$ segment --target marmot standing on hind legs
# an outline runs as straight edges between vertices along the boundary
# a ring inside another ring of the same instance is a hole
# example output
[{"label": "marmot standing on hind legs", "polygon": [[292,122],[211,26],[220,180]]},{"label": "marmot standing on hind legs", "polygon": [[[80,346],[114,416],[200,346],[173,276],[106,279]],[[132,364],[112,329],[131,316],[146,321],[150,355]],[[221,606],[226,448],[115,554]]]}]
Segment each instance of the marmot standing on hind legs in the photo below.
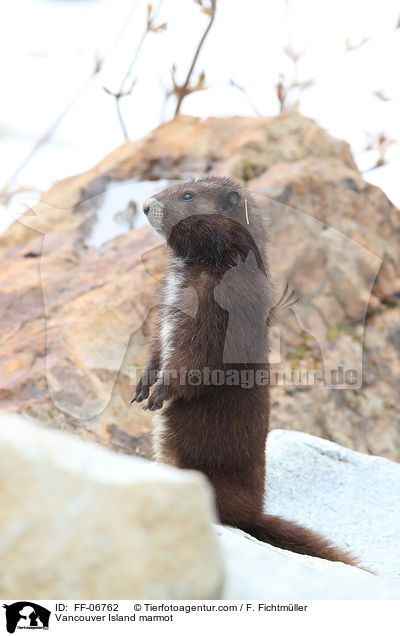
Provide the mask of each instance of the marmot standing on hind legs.
[{"label": "marmot standing on hind legs", "polygon": [[[199,470],[206,475],[214,487],[218,512],[221,523],[240,528],[258,539],[287,550],[356,565],[358,561],[321,535],[293,522],[263,512],[265,477],[265,446],[269,422],[268,349],[268,317],[273,307],[272,286],[267,257],[267,231],[256,201],[246,190],[228,178],[207,177],[170,187],[145,201],[143,210],[154,229],[165,238],[170,252],[170,264],[164,285],[158,332],[153,340],[149,361],[131,401],[149,400],[144,408],[156,411],[152,425],[154,455],[157,460],[182,468]],[[242,378],[258,378],[249,385]],[[193,374],[182,379],[182,371]],[[193,312],[193,299],[196,295],[196,308]]]}]

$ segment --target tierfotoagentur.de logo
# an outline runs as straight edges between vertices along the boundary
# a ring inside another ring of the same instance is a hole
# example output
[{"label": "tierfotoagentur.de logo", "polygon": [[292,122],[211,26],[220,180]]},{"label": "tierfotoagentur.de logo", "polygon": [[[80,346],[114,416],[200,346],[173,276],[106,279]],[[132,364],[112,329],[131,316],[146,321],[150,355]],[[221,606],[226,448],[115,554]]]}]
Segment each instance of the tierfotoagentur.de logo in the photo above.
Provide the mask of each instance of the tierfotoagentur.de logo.
[{"label": "tierfotoagentur.de logo", "polygon": [[47,609],[37,604],[30,601],[20,601],[9,605],[5,604],[2,606],[5,608],[6,620],[6,626],[7,632],[12,634],[15,633],[16,629],[48,629],[49,625],[49,620],[51,612]]}]

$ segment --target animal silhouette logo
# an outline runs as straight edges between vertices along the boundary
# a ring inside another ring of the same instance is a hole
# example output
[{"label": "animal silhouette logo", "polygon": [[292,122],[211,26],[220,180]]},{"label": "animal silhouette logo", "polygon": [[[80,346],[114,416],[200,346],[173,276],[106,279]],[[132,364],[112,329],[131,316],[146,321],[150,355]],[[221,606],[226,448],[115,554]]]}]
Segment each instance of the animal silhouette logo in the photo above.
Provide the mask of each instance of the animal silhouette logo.
[{"label": "animal silhouette logo", "polygon": [[289,290],[289,285],[287,282],[285,288],[281,296],[274,307],[272,307],[269,314],[267,318],[267,322],[268,326],[273,326],[275,321],[276,315],[279,310],[286,310],[291,308],[301,300],[296,296],[295,290]]},{"label": "animal silhouette logo", "polygon": [[224,352],[223,359],[224,363],[266,363],[267,349],[267,316],[260,315],[260,308],[265,291],[266,274],[259,267],[254,251],[249,251],[247,258],[228,269],[214,289],[214,297],[216,301],[229,315],[229,320],[225,338]]},{"label": "animal silhouette logo", "polygon": [[20,601],[9,605],[5,604],[3,606],[6,612],[6,626],[8,633],[13,634],[16,629],[48,629],[51,612],[47,609],[31,601]]}]

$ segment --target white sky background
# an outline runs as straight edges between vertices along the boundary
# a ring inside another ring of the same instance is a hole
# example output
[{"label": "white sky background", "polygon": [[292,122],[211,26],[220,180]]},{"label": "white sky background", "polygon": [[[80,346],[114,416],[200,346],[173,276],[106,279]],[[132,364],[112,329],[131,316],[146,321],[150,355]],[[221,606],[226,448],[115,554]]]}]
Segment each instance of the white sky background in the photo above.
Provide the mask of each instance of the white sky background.
[{"label": "white sky background", "polygon": [[[254,114],[251,107],[240,92],[228,86],[230,78],[243,85],[262,115],[275,115],[279,110],[275,87],[280,73],[290,76],[293,66],[283,51],[289,37],[295,51],[306,49],[299,66],[300,80],[315,79],[315,85],[303,94],[300,111],[311,117],[333,134],[349,141],[360,167],[365,170],[374,164],[377,156],[364,151],[367,131],[374,134],[384,131],[388,137],[400,140],[400,85],[399,81],[400,29],[395,29],[400,13],[398,0],[384,0],[379,3],[360,0],[289,0],[289,19],[285,0],[218,0],[216,20],[199,59],[195,72],[206,71],[206,82],[212,88],[185,98],[181,112],[201,117]],[[17,184],[44,189],[58,179],[90,168],[123,141],[113,98],[103,91],[102,86],[117,90],[133,56],[146,19],[146,0],[2,0],[0,10],[0,87],[2,95],[0,109],[0,189],[33,146],[91,75],[96,55],[106,56],[103,68],[70,111],[49,142],[33,159],[18,177]],[[131,96],[122,101],[122,109],[131,140],[139,138],[160,123],[164,98],[162,84],[169,85],[171,65],[176,62],[179,81],[185,75],[207,20],[193,0],[164,0],[157,22],[169,22],[167,31],[160,34],[149,34],[133,72],[138,81]],[[396,204],[400,206],[400,147],[399,143],[387,153],[389,165],[365,174],[365,178],[381,186]],[[370,40],[356,51],[345,52],[346,37],[355,44],[365,38]],[[391,100],[385,103],[372,94],[380,90]],[[172,116],[174,103],[171,99],[165,113],[166,119]],[[114,46],[128,15],[125,31]]]}]

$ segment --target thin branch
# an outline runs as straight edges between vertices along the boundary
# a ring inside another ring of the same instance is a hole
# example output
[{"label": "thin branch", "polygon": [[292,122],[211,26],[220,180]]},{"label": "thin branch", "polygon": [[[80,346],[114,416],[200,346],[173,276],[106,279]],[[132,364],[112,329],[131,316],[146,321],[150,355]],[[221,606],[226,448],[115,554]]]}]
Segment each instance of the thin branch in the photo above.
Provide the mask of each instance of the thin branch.
[{"label": "thin branch", "polygon": [[146,37],[149,32],[159,33],[167,28],[167,23],[165,22],[159,25],[155,26],[154,23],[163,5],[165,0],[160,0],[154,12],[151,4],[147,4],[147,13],[146,28],[142,34],[135,52],[131,62],[125,75],[121,83],[120,92],[122,92],[124,88],[126,82],[130,76],[134,66],[136,63]]},{"label": "thin branch", "polygon": [[132,91],[136,83],[136,79],[134,79],[131,84],[130,88],[127,91],[123,92],[114,93],[107,88],[103,87],[106,93],[112,95],[116,100],[116,105],[117,113],[124,136],[126,141],[128,139],[128,135],[127,131],[122,115],[120,107],[120,100],[121,98],[132,94]]},{"label": "thin branch", "polygon": [[160,0],[154,12],[152,4],[147,4],[147,12],[146,25],[144,30],[142,33],[130,64],[122,80],[118,91],[114,92],[107,88],[103,87],[107,94],[111,95],[115,98],[117,114],[121,127],[125,141],[129,139],[127,129],[122,115],[121,106],[121,99],[131,95],[137,79],[131,80],[129,89],[125,88],[127,82],[130,78],[132,71],[136,63],[146,38],[150,32],[159,33],[167,28],[167,22],[156,26],[155,23],[156,18],[165,0]]},{"label": "thin branch", "polygon": [[232,79],[231,78],[229,84],[234,88],[235,88],[241,92],[245,97],[254,111],[254,112],[256,116],[260,116],[261,114],[247,93],[247,92],[244,87],[238,84]]},{"label": "thin branch", "polygon": [[345,44],[345,51],[347,51],[347,52],[356,50],[360,48],[369,41],[369,38],[364,38],[358,42],[356,43],[352,43],[349,38],[350,37],[346,37]]},{"label": "thin branch", "polygon": [[211,0],[211,4],[209,12],[210,18],[209,24],[208,24],[204,33],[199,43],[193,59],[190,67],[185,81],[182,88],[186,88],[189,85],[190,79],[202,47],[214,21],[216,8],[216,0]]},{"label": "thin branch", "polygon": [[[280,112],[291,109],[296,111],[300,105],[300,100],[303,92],[314,84],[314,80],[310,79],[301,82],[298,78],[299,63],[305,51],[295,51],[292,45],[292,41],[290,7],[290,0],[286,0],[287,39],[287,44],[283,49],[285,54],[289,57],[292,62],[292,81],[287,81],[284,75],[280,73],[278,82],[276,86],[276,92],[280,108]],[[298,92],[298,99],[288,107],[287,102],[288,98],[296,88]]]},{"label": "thin branch", "polygon": [[369,151],[373,151],[377,154],[377,158],[375,163],[370,167],[362,171],[364,173],[368,172],[388,164],[386,156],[388,151],[390,147],[398,143],[396,139],[388,138],[386,134],[383,131],[377,135],[373,136],[369,134],[370,139],[368,144],[366,145],[365,150]]},{"label": "thin branch", "polygon": [[0,190],[0,205],[7,206],[11,199],[13,197],[17,194],[30,192],[29,193],[33,193],[40,196],[41,192],[37,188],[28,186],[22,186],[22,185],[12,190],[8,189],[9,190]]},{"label": "thin branch", "polygon": [[173,67],[172,72],[173,89],[171,90],[170,95],[173,94],[177,97],[177,102],[174,115],[175,117],[179,114],[183,100],[187,95],[205,88],[204,83],[204,71],[200,76],[196,86],[190,86],[190,80],[201,50],[213,24],[215,17],[217,0],[210,0],[210,7],[204,7],[203,0],[196,0],[197,4],[202,7],[202,11],[209,16],[209,22],[201,38],[196,50],[185,80],[182,85],[178,85],[175,79],[175,67]]}]

